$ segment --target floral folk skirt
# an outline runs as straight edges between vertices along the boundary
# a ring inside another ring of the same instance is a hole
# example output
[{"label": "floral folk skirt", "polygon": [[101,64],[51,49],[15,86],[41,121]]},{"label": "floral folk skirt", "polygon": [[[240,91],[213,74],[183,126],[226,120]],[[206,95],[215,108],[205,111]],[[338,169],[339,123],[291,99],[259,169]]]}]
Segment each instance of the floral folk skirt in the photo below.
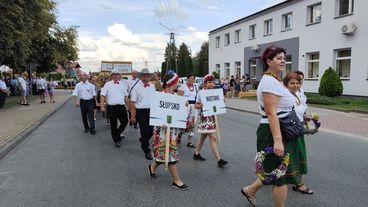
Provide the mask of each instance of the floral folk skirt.
[{"label": "floral folk skirt", "polygon": [[[165,145],[166,147],[165,131],[160,127],[154,127],[153,141],[154,157],[155,161],[159,163],[164,163],[165,161]],[[178,162],[178,149],[177,144],[175,139],[179,130],[176,128],[172,128],[170,129],[169,144],[169,158],[168,160],[170,164],[174,164]]]},{"label": "floral folk skirt", "polygon": [[210,116],[206,117],[202,115],[204,114],[201,112],[199,118],[200,116],[200,120],[198,122],[198,133],[207,134],[216,132],[216,126],[214,116]]},{"label": "floral folk skirt", "polygon": [[[287,184],[299,184],[302,182],[301,179],[302,174],[307,174],[307,161],[305,144],[304,139],[304,135],[295,139],[286,142],[284,141],[285,152],[289,154],[289,163],[287,172],[284,176],[276,180],[268,185],[275,185],[279,186]],[[274,143],[272,134],[270,129],[269,124],[260,124],[257,130],[257,152],[261,151],[268,147],[273,147]],[[268,166],[264,166],[265,168]]]}]

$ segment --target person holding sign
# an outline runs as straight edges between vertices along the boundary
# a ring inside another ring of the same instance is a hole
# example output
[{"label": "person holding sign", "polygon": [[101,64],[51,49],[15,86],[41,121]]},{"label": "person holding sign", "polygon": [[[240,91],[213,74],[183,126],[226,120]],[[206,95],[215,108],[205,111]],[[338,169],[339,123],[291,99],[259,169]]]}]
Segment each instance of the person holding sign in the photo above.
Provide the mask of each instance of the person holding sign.
[{"label": "person holding sign", "polygon": [[[179,176],[176,165],[178,161],[178,149],[177,144],[175,139],[179,131],[177,128],[170,128],[165,125],[161,127],[154,127],[153,136],[154,158],[154,162],[149,165],[148,168],[150,177],[153,179],[157,178],[155,173],[159,165],[165,163],[167,157],[168,161],[168,168],[173,179],[172,187],[181,190],[186,190],[190,187],[183,183]],[[177,87],[178,82],[179,78],[177,74],[173,73],[169,73],[165,75],[163,82],[163,93],[174,94],[173,90]],[[169,146],[168,154],[166,151],[166,142]],[[172,120],[167,120],[168,124]]]},{"label": "person holding sign", "polygon": [[195,150],[193,158],[195,160],[205,161],[205,157],[204,159],[200,154],[201,149],[204,142],[207,136],[209,136],[211,149],[217,161],[218,167],[219,167],[223,168],[228,162],[222,159],[221,158],[218,148],[215,134],[216,130],[215,118],[213,115],[209,116],[204,116],[202,108],[203,108],[203,105],[200,97],[204,90],[208,90],[213,88],[214,86],[214,82],[215,78],[212,74],[208,74],[204,77],[203,88],[203,89],[199,91],[198,95],[197,96],[195,107],[197,109],[201,109],[199,115],[200,119],[198,123],[198,132],[201,134],[196,147]]},{"label": "person holding sign", "polygon": [[196,146],[192,143],[192,139],[194,135],[195,123],[195,119],[196,113],[195,104],[198,91],[197,87],[194,85],[195,77],[195,76],[191,73],[187,75],[187,83],[180,86],[178,90],[178,94],[179,96],[183,96],[188,98],[188,102],[187,119],[186,129],[180,130],[180,132],[177,139],[178,144],[180,144],[181,138],[184,133],[188,133],[188,137],[187,146],[193,148]]},{"label": "person holding sign", "polygon": [[131,120],[132,124],[136,124],[138,122],[140,130],[140,134],[141,136],[139,140],[141,143],[141,147],[145,154],[146,159],[151,160],[153,159],[151,153],[149,146],[149,141],[153,134],[153,127],[149,125],[150,111],[150,101],[152,93],[155,91],[155,86],[150,82],[150,74],[147,68],[143,69],[142,68],[140,80],[132,90],[130,98],[131,102],[130,106]]}]

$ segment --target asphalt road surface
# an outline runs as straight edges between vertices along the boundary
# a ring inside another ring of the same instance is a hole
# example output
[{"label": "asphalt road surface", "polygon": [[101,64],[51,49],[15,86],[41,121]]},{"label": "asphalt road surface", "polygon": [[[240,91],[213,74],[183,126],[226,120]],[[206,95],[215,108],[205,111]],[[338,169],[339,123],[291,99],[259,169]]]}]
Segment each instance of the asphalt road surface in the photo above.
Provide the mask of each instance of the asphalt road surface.
[{"label": "asphalt road surface", "polygon": [[[97,136],[83,133],[80,111],[69,102],[50,118],[0,161],[0,207],[25,207],[104,206],[204,206],[215,207],[250,206],[240,192],[241,188],[255,179],[253,159],[256,151],[256,130],[260,119],[257,115],[228,110],[226,114],[220,116],[220,121],[222,138],[221,151],[223,158],[229,162],[225,169],[218,168],[207,139],[201,154],[208,159],[204,162],[192,160],[193,149],[186,147],[186,140],[184,136],[180,150],[179,173],[185,183],[191,187],[188,191],[182,191],[171,188],[171,176],[161,165],[157,173],[159,178],[155,181],[149,178],[147,167],[150,162],[145,159],[138,140],[140,131],[128,126],[122,148],[114,147],[106,121],[99,114],[97,122]],[[347,137],[323,132],[306,138],[308,157],[309,173],[305,178],[305,183],[316,192],[312,195],[305,195],[292,191],[290,185],[287,202],[287,206],[324,207],[341,206],[368,206],[368,140]],[[257,206],[272,206],[271,187],[265,187],[257,193]]]}]

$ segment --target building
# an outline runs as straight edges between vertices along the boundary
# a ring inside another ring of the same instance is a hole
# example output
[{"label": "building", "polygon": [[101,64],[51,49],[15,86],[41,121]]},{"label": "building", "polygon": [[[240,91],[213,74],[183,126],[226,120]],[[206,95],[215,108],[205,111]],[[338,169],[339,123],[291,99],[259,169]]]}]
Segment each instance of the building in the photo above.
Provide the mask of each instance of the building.
[{"label": "building", "polygon": [[209,33],[209,72],[215,71],[219,72],[221,77],[227,77],[238,75],[250,74],[253,82],[259,81],[263,72],[263,65],[259,58],[266,47],[272,44],[287,49],[287,63],[286,72],[297,70],[303,71],[305,75],[304,90],[308,92],[318,92],[319,82],[325,70],[330,67],[336,69],[342,80],[344,89],[343,94],[347,95],[368,96],[368,22],[368,0],[287,0],[278,4],[213,30]]}]

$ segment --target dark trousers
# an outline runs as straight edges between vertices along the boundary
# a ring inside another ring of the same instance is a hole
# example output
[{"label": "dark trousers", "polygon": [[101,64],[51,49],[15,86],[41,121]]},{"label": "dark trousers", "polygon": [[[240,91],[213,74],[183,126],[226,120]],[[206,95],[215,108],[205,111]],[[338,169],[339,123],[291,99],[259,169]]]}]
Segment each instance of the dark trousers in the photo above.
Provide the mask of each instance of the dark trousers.
[{"label": "dark trousers", "polygon": [[[125,129],[127,125],[128,121],[127,113],[126,109],[124,105],[108,105],[107,110],[108,116],[110,121],[112,140],[113,138],[114,142],[119,142],[121,141],[121,137],[120,135]],[[120,122],[120,126],[118,128],[117,126],[117,122],[118,118]]]},{"label": "dark trousers", "polygon": [[2,108],[5,104],[5,100],[7,95],[8,94],[4,92],[0,92],[0,108]]},{"label": "dark trousers", "polygon": [[149,123],[150,113],[150,109],[136,109],[136,119],[139,125],[140,129],[140,134],[141,136],[139,140],[141,143],[141,147],[145,154],[150,153],[149,142],[153,134],[153,126],[150,126]]},{"label": "dark trousers", "polygon": [[[95,130],[94,115],[94,100],[92,99],[90,100],[80,100],[80,107],[82,115],[82,118],[85,130],[86,129],[90,129],[88,130],[93,131]],[[89,121],[89,123],[87,122]],[[87,120],[88,118],[88,121]]]}]

